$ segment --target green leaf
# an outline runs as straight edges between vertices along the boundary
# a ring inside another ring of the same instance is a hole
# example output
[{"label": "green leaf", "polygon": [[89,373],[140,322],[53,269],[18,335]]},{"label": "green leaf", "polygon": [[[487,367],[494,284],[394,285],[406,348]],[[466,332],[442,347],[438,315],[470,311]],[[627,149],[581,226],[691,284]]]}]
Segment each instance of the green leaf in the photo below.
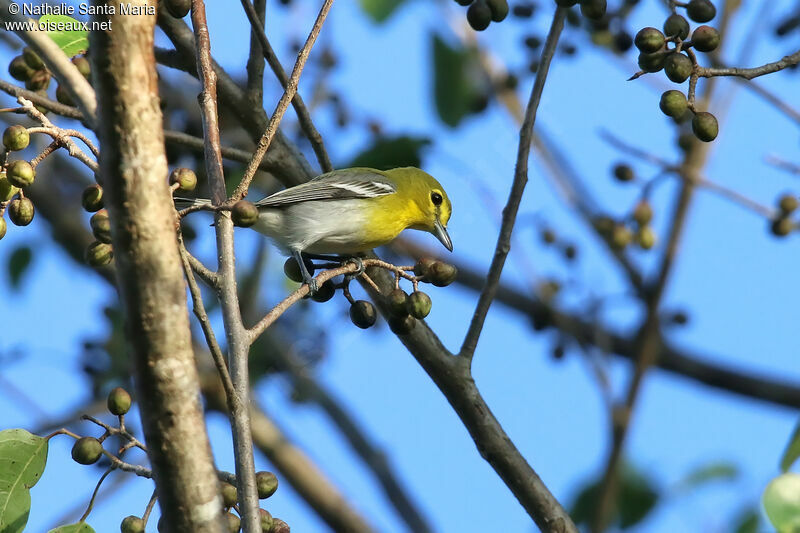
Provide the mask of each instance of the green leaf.
[{"label": "green leaf", "polygon": [[466,115],[480,110],[481,104],[487,97],[487,82],[477,62],[477,58],[474,52],[462,47],[453,48],[437,35],[433,34],[434,99],[437,112],[441,120],[449,126],[456,127]]},{"label": "green leaf", "polygon": [[800,423],[799,421],[782,456],[780,464],[780,468],[782,472],[787,472],[792,465],[800,456]]},{"label": "green leaf", "polygon": [[75,19],[65,15],[45,15],[39,18],[39,24],[46,26],[48,36],[57,44],[66,55],[70,58],[87,51],[89,47],[88,36],[88,31],[83,29],[83,24]]},{"label": "green leaf", "polygon": [[[659,498],[659,494],[653,483],[642,474],[626,464],[621,470],[619,480],[619,491],[612,517],[612,522],[622,529],[626,529],[641,522],[655,506]],[[588,483],[581,489],[570,510],[570,515],[577,524],[589,524],[593,519],[598,506],[602,480],[598,479]]]},{"label": "green leaf", "polygon": [[779,533],[800,533],[800,474],[794,473],[785,473],[775,478],[767,485],[762,496],[762,503],[767,516],[772,524]]},{"label": "green leaf", "polygon": [[728,462],[714,462],[704,465],[689,473],[680,484],[684,488],[688,489],[697,487],[710,482],[732,480],[736,479],[739,475],[739,470],[737,466]]},{"label": "green leaf", "polygon": [[423,137],[398,136],[396,137],[380,137],[374,140],[373,144],[353,159],[346,167],[369,167],[384,170],[399,167],[410,166],[421,167],[421,152],[423,148],[431,144],[431,139]]},{"label": "green leaf", "polygon": [[0,533],[18,533],[23,531],[28,519],[31,504],[29,489],[37,483],[43,473],[47,459],[48,443],[46,439],[32,434],[22,429],[8,429],[0,432]]},{"label": "green leaf", "polygon": [[360,4],[363,11],[376,23],[384,23],[406,0],[360,0]]},{"label": "green leaf", "polygon": [[92,527],[84,522],[80,522],[75,524],[60,526],[49,531],[48,533],[95,533]]},{"label": "green leaf", "polygon": [[11,287],[15,289],[19,288],[22,278],[30,265],[32,260],[32,251],[30,247],[26,246],[20,246],[11,253],[8,260],[9,280]]},{"label": "green leaf", "polygon": [[734,523],[734,527],[733,529],[734,533],[758,533],[761,519],[758,510],[754,508],[748,508],[738,516]]}]

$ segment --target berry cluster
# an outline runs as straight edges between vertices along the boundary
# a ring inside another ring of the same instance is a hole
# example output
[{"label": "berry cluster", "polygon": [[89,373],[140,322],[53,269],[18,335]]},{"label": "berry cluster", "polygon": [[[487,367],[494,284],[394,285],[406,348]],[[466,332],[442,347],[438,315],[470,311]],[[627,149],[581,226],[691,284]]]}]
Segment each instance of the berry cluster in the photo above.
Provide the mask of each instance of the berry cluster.
[{"label": "berry cluster", "polygon": [[[712,52],[718,48],[721,40],[718,30],[710,26],[704,25],[699,26],[692,31],[689,22],[680,14],[673,12],[664,21],[663,32],[653,27],[642,28],[635,36],[634,43],[640,52],[638,62],[641,72],[633,78],[645,73],[654,73],[663,70],[670,81],[680,84],[692,78],[687,96],[682,91],[670,90],[662,94],[659,105],[663,113],[680,122],[691,117],[692,131],[697,138],[704,142],[711,142],[717,137],[719,129],[716,117],[708,112],[695,110],[694,101],[694,89],[697,79],[696,71],[699,67],[694,52]],[[716,7],[708,0],[692,0],[685,4],[674,3],[675,7],[683,7],[691,20],[698,23],[709,22],[716,14]]]},{"label": "berry cluster", "polygon": [[[32,49],[25,47],[21,55],[13,58],[9,64],[8,71],[13,78],[24,83],[26,88],[47,98],[47,90],[50,86],[51,74],[39,56]],[[89,61],[83,56],[72,57],[72,62],[86,79],[90,79],[91,70]],[[65,86],[59,84],[56,88],[55,95],[59,102],[66,105],[74,106],[74,102]],[[37,107],[42,113],[46,113],[45,109]]]},{"label": "berry cluster", "polygon": [[482,31],[489,27],[491,22],[500,22],[504,20],[508,14],[509,10],[509,6],[507,0],[455,0],[459,5],[468,6],[466,17],[469,24],[475,31]]}]

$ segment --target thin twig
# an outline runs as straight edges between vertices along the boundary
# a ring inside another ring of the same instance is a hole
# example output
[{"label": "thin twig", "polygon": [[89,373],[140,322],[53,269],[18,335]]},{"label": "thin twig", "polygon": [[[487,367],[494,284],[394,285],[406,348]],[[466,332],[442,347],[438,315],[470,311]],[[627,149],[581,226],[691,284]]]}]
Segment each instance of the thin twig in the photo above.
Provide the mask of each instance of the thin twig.
[{"label": "thin twig", "polygon": [[98,481],[93,492],[87,507],[85,511],[81,517],[80,516],[79,522],[84,522],[89,515],[93,508],[95,500],[97,496],[99,490],[103,482],[116,468],[114,466],[110,466],[105,472]]},{"label": "thin twig", "polygon": [[517,214],[528,177],[528,161],[531,148],[534,122],[552,58],[555,53],[565,17],[566,9],[558,7],[553,20],[540,59],[540,66],[531,93],[520,132],[520,138],[514,179],[506,206],[503,211],[503,218],[493,259],[487,276],[487,280],[478,302],[471,322],[460,351],[459,355],[471,362],[488,312],[495,295],[506,258],[510,250],[510,242]]},{"label": "thin twig", "polygon": [[299,79],[313,45],[332,5],[333,0],[325,0],[309,35],[299,54],[283,94],[270,118],[268,125],[257,145],[256,150],[244,173],[243,178],[231,196],[229,203],[234,203],[247,194],[248,189],[258,167],[277,132],[280,123],[291,101],[296,93]]},{"label": "thin twig", "polygon": [[[297,115],[300,126],[311,144],[321,169],[325,173],[334,169],[323,143],[322,137],[314,125],[309,112],[300,94],[296,93],[292,98],[291,103]],[[275,53],[263,29],[263,22],[260,23],[255,9],[249,0],[240,0],[251,25],[252,30],[259,41],[264,57],[278,79],[283,89],[288,91],[289,79]]]},{"label": "thin twig", "polygon": [[795,53],[788,55],[777,61],[752,68],[726,67],[701,67],[697,69],[698,75],[702,77],[733,76],[749,80],[764,75],[773,73],[798,64],[800,63],[800,50]]}]

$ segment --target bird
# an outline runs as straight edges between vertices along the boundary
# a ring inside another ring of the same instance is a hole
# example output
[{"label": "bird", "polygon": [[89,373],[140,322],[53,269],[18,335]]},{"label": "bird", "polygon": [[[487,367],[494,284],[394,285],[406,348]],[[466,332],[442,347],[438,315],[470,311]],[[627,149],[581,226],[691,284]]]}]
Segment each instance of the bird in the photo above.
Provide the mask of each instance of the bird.
[{"label": "bird", "polygon": [[[310,292],[316,292],[316,282],[309,273],[303,258],[328,258],[325,254],[351,257],[391,242],[405,229],[419,230],[433,234],[449,252],[453,252],[453,244],[447,230],[452,211],[452,204],[442,185],[433,177],[419,168],[407,167],[384,170],[362,167],[335,170],[322,174],[304,183],[282,190],[253,203],[258,208],[258,218],[251,228],[268,237],[285,253],[294,257],[300,268],[304,282],[308,284]],[[209,205],[211,200],[176,198],[176,202],[185,205]]]}]

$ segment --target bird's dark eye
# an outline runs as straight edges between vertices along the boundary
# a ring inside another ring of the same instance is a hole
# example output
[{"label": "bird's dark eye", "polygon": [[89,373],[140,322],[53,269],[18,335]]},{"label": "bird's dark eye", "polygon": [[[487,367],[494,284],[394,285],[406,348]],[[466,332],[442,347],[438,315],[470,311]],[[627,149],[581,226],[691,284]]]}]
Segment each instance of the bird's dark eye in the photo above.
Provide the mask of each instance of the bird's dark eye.
[{"label": "bird's dark eye", "polygon": [[441,204],[443,200],[442,195],[436,192],[432,192],[434,193],[431,193],[431,200],[434,205],[437,206],[441,205]]}]

